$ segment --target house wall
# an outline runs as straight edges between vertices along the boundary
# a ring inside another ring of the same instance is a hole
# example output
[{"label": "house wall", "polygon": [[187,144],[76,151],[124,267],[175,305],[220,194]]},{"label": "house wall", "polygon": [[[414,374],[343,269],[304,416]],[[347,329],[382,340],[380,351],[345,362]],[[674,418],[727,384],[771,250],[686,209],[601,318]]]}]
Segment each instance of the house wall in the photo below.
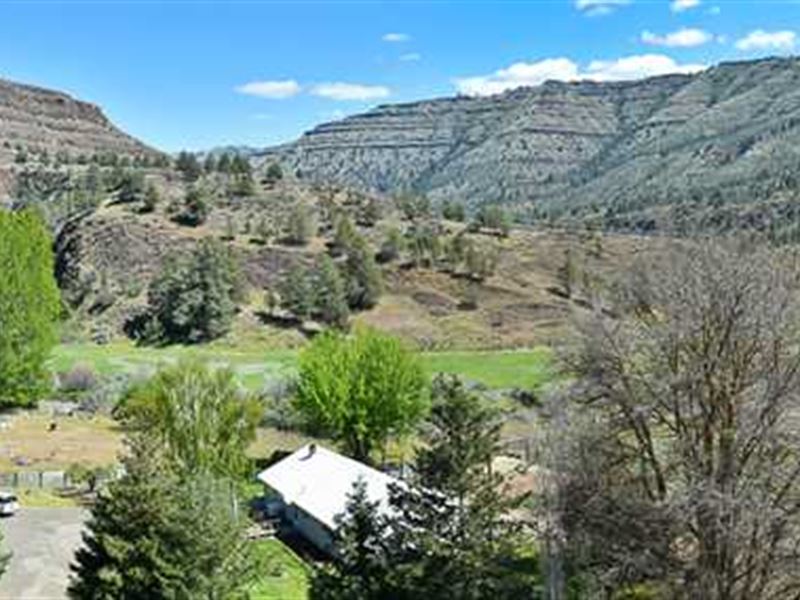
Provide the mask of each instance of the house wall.
[{"label": "house wall", "polygon": [[298,533],[323,552],[332,556],[335,551],[333,537],[330,530],[296,505],[287,505],[284,514],[286,519]]}]

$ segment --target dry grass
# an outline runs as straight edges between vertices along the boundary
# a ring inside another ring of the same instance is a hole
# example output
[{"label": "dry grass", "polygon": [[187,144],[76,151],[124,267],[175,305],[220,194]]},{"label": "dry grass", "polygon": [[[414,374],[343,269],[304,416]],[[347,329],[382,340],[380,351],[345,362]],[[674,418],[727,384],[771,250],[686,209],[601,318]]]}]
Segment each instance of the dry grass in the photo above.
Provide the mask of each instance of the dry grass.
[{"label": "dry grass", "polygon": [[[58,417],[54,419],[40,413],[20,413],[4,417],[9,426],[0,432],[0,472],[62,470],[77,462],[86,466],[106,466],[116,463],[124,449],[123,433],[113,419],[105,417],[86,418],[80,417]],[[275,450],[293,450],[315,439],[296,432],[281,431],[271,428],[262,428],[257,431],[257,437],[247,453],[254,458],[268,458]],[[50,422],[55,422],[59,425],[55,431],[49,431]],[[21,458],[25,464],[17,463]]]},{"label": "dry grass", "polygon": [[[122,448],[122,436],[114,421],[106,417],[83,418],[75,417],[53,417],[39,413],[21,413],[6,418],[7,427],[0,432],[0,471],[33,470],[55,470],[64,469],[75,462],[90,466],[103,466],[115,463]],[[57,423],[55,431],[49,431],[51,422]]]}]

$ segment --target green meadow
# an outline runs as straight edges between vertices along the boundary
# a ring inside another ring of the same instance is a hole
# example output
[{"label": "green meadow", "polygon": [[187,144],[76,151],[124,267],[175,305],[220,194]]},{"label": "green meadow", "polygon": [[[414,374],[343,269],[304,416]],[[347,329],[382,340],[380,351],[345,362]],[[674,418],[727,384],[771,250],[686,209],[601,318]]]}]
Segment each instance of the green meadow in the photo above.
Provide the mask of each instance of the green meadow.
[{"label": "green meadow", "polygon": [[[61,345],[56,348],[51,359],[51,369],[56,372],[64,372],[80,365],[88,367],[102,375],[124,374],[135,377],[149,375],[161,366],[172,364],[183,359],[195,359],[205,361],[213,365],[229,367],[236,373],[243,385],[256,391],[271,381],[291,374],[294,370],[298,354],[298,350],[265,349],[252,345],[241,349],[224,345],[184,346],[172,346],[164,348],[139,347],[128,342],[116,342],[108,345],[99,345],[83,343]],[[457,375],[469,380],[479,382],[491,388],[518,388],[535,389],[554,377],[552,353],[548,348],[540,347],[527,350],[505,351],[461,351],[421,353],[422,363],[431,375],[442,372]]]}]

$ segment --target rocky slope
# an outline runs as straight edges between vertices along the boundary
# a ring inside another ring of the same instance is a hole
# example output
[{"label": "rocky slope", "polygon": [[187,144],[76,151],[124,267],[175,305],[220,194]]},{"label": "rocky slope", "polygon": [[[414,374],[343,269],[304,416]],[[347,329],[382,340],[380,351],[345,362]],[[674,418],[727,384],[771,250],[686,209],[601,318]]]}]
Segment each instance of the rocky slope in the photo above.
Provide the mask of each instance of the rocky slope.
[{"label": "rocky slope", "polygon": [[97,152],[115,152],[121,154],[134,154],[155,152],[141,142],[124,133],[113,125],[96,105],[77,100],[63,93],[42,88],[0,80],[0,145],[7,151],[18,146],[46,149],[51,152],[65,150],[72,154],[91,154]]},{"label": "rocky slope", "polygon": [[782,192],[797,189],[800,171],[800,60],[791,58],[722,64],[698,75],[673,75],[632,82],[594,83],[548,83],[487,98],[453,98],[379,107],[369,112],[315,128],[294,143],[265,152],[263,163],[278,159],[302,177],[317,181],[332,181],[388,194],[409,189],[429,194],[434,198],[451,198],[473,203],[504,201],[527,204],[539,212],[604,212],[607,219],[624,219],[651,207],[688,202],[712,204],[770,199]]},{"label": "rocky slope", "polygon": [[156,151],[114,126],[96,105],[75,99],[63,93],[0,79],[0,201],[10,190],[13,183],[15,158],[21,149],[27,153],[45,151],[54,157],[58,152],[65,153],[74,159],[82,155],[87,157],[97,153],[114,153],[120,155],[156,154]]}]

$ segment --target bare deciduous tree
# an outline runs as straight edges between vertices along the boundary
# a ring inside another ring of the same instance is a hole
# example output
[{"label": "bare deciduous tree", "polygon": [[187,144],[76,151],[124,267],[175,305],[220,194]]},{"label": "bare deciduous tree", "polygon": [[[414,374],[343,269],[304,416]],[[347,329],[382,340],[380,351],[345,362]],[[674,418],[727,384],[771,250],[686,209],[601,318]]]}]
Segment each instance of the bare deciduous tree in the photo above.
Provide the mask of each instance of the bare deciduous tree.
[{"label": "bare deciduous tree", "polygon": [[634,583],[649,582],[657,595],[715,600],[800,599],[800,320],[800,265],[793,254],[733,241],[694,240],[641,260],[613,292],[613,318],[599,311],[582,325],[579,343],[566,360],[573,375],[568,413],[552,420],[560,424],[559,481],[559,518],[571,564],[585,574],[602,596]]}]

